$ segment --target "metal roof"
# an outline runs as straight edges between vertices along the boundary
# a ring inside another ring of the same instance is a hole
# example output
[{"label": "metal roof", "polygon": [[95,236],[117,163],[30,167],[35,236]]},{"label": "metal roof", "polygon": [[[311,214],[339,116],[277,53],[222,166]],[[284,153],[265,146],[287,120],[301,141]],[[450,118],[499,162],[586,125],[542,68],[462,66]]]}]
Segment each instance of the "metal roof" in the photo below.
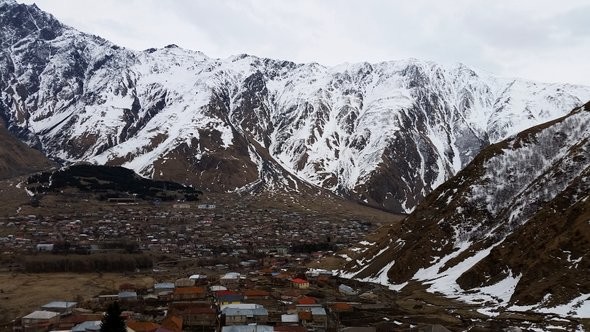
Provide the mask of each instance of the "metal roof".
[{"label": "metal roof", "polygon": [[258,316],[265,316],[269,315],[267,309],[263,308],[248,309],[232,308],[226,308],[222,310],[222,313],[226,315],[227,316],[245,316],[249,317]]},{"label": "metal roof", "polygon": [[298,314],[282,314],[281,317],[281,322],[286,323],[297,323],[299,320]]},{"label": "metal roof", "polygon": [[41,307],[44,308],[58,308],[63,309],[72,308],[76,306],[77,304],[77,302],[71,301],[53,301],[51,302],[46,304]]},{"label": "metal roof", "polygon": [[23,317],[23,319],[37,319],[44,320],[53,318],[59,315],[60,314],[52,311],[40,310],[42,311],[35,311]]},{"label": "metal roof", "polygon": [[317,315],[326,315],[326,312],[324,308],[322,307],[310,307],[312,315],[316,316]]},{"label": "metal roof", "polygon": [[273,332],[274,330],[275,329],[271,326],[263,325],[236,325],[232,326],[226,326],[222,327],[222,332]]},{"label": "metal roof", "polygon": [[75,332],[99,331],[100,329],[101,321],[85,321],[73,327],[71,331]]},{"label": "metal roof", "polygon": [[164,282],[162,283],[158,283],[154,284],[154,289],[173,289],[175,288],[175,284],[170,282]]}]

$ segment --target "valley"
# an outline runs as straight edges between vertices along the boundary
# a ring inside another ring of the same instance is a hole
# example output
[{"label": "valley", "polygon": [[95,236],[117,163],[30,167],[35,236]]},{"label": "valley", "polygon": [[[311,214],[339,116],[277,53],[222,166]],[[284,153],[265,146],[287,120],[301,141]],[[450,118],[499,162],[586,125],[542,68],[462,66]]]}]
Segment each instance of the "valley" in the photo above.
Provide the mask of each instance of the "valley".
[{"label": "valley", "polygon": [[[217,57],[171,44],[160,48],[132,49],[69,26],[36,5],[13,0],[0,0],[0,330],[19,332],[98,332],[102,319],[114,319],[127,326],[129,332],[220,332],[561,331],[590,331],[590,85],[542,82],[494,74],[461,63],[407,58],[325,65],[245,54]],[[552,32],[552,39],[572,35],[573,31]],[[553,29],[557,22],[544,22]]]},{"label": "valley", "polygon": [[[29,313],[46,303],[56,300],[78,302],[79,307],[94,312],[104,310],[100,296],[119,295],[121,285],[132,284],[139,299],[131,301],[122,300],[123,308],[134,311],[136,316],[149,321],[160,321],[156,306],[174,306],[173,297],[160,296],[154,285],[181,280],[195,274],[207,277],[199,283],[203,289],[225,283],[222,278],[229,273],[239,273],[242,277],[228,288],[243,296],[254,290],[269,292],[264,301],[243,299],[242,303],[262,303],[269,312],[267,323],[281,325],[280,315],[289,313],[289,302],[295,309],[299,300],[311,297],[328,313],[326,329],[331,330],[337,326],[373,326],[379,331],[397,331],[439,324],[451,330],[495,331],[502,328],[519,327],[543,330],[547,327],[577,329],[588,323],[584,320],[525,312],[506,312],[491,317],[478,312],[479,304],[469,304],[427,291],[426,286],[412,281],[402,289],[394,291],[376,283],[345,279],[329,271],[338,269],[345,264],[354,247],[384,240],[391,229],[399,228],[402,217],[334,197],[324,196],[314,197],[275,195],[263,197],[246,195],[205,193],[198,202],[98,201],[94,193],[85,193],[71,189],[44,195],[37,206],[32,206],[25,190],[21,187],[26,178],[3,180],[1,194],[4,202],[0,224],[1,267],[0,276],[3,299],[3,322],[5,329],[12,326],[11,320]],[[84,270],[92,259],[105,253],[114,257],[132,255],[121,249],[103,250],[99,244],[126,241],[136,243],[134,251],[150,256],[151,267],[126,269],[119,272]],[[202,308],[219,302],[214,291],[208,290],[194,305]],[[68,256],[71,264],[67,269],[51,267],[51,260]],[[57,244],[68,241],[70,253],[55,251],[42,244]],[[301,277],[310,282],[309,288],[295,289],[290,281]],[[79,309],[73,318],[90,319],[93,315]],[[350,286],[354,293],[346,293],[339,289],[340,285]],[[86,261],[81,271],[75,266]],[[35,270],[41,266],[52,271]],[[80,254],[79,249],[91,250]]]}]

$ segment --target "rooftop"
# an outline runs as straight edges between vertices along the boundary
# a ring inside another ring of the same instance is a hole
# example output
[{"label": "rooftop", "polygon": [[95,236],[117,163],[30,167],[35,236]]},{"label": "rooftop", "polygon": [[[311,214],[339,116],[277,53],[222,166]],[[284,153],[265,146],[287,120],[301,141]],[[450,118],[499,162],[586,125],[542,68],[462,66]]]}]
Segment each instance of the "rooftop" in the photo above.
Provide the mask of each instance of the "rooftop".
[{"label": "rooftop", "polygon": [[274,330],[275,329],[271,326],[263,325],[236,325],[232,326],[223,326],[221,332],[273,332]]},{"label": "rooftop", "polygon": [[59,309],[63,309],[74,308],[77,304],[77,302],[69,301],[53,301],[42,306],[42,308],[46,309],[50,308]]},{"label": "rooftop", "polygon": [[23,319],[44,319],[42,320],[54,318],[60,314],[52,311],[41,310],[39,311],[35,311],[23,317]]}]

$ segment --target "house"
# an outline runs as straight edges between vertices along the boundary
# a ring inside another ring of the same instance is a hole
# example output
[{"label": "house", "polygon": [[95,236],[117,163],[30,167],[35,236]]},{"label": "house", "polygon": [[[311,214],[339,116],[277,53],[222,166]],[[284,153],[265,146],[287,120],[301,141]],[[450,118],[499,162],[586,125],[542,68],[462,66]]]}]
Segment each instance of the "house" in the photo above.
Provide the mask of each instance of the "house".
[{"label": "house", "polygon": [[305,305],[316,304],[317,302],[315,298],[313,297],[307,296],[303,296],[297,299],[297,304],[301,305]]},{"label": "house", "polygon": [[169,293],[173,292],[175,288],[175,284],[173,283],[168,282],[164,282],[162,283],[158,283],[154,284],[154,293],[157,295],[159,295],[163,293]]},{"label": "house", "polygon": [[191,287],[195,286],[195,282],[193,279],[187,278],[179,278],[181,279],[177,279],[174,284],[175,284],[176,287]]},{"label": "house", "polygon": [[268,299],[270,296],[270,292],[262,290],[253,289],[251,290],[245,290],[243,293],[244,299],[247,300],[264,299]]},{"label": "house", "polygon": [[46,331],[54,325],[58,323],[60,315],[59,313],[51,311],[39,310],[41,311],[35,311],[23,317],[22,316],[22,321],[23,331],[27,332]]},{"label": "house", "polygon": [[310,322],[311,322],[313,317],[310,311],[302,311],[297,313],[298,317],[298,319],[305,327],[309,321]]},{"label": "house", "polygon": [[100,295],[98,296],[98,300],[100,304],[111,303],[119,299],[118,294],[110,294],[106,295]]},{"label": "house", "polygon": [[171,315],[173,316],[167,316],[161,323],[161,327],[171,332],[182,332],[183,328],[183,318],[180,316]]},{"label": "house", "polygon": [[316,329],[317,330],[323,330],[327,329],[328,321],[327,313],[323,307],[313,307],[311,308],[312,318],[312,323],[308,325]]},{"label": "house", "polygon": [[255,304],[243,304],[239,305],[232,305],[226,306],[222,309],[221,313],[225,320],[225,325],[232,325],[255,324],[266,323],[268,320],[268,311],[263,306]]},{"label": "house", "polygon": [[182,320],[183,329],[187,329],[187,327],[215,327],[217,324],[217,314],[216,310],[210,307],[198,305],[194,305],[172,310],[175,316],[179,316]]},{"label": "house", "polygon": [[54,245],[54,244],[43,243],[41,244],[37,244],[36,246],[36,250],[40,252],[49,252],[53,251]]},{"label": "house", "polygon": [[58,326],[56,329],[63,330],[68,330],[72,329],[78,325],[86,322],[99,321],[105,316],[101,313],[74,313],[74,314],[63,316],[60,318]]},{"label": "house", "polygon": [[206,293],[204,288],[198,287],[181,287],[174,289],[173,297],[174,301],[188,301],[201,300],[206,298]]},{"label": "house", "polygon": [[335,302],[330,305],[330,310],[333,312],[339,313],[342,312],[352,312],[353,310],[353,308],[351,304],[344,302]]},{"label": "house", "polygon": [[302,322],[303,326],[320,331],[327,329],[328,319],[326,311],[321,304],[310,304],[308,305],[296,305],[296,309],[299,316],[300,321]]},{"label": "house", "polygon": [[71,332],[96,332],[100,331],[101,321],[102,320],[92,320],[90,321],[86,321],[79,324],[78,324],[71,329]]},{"label": "house", "polygon": [[217,304],[221,306],[231,304],[237,304],[241,303],[243,299],[242,295],[238,293],[233,291],[226,290],[224,291],[218,291],[214,292],[214,296],[216,300]]},{"label": "house", "polygon": [[291,280],[291,283],[294,288],[303,289],[308,289],[309,287],[309,282],[306,280],[299,278],[295,278]]},{"label": "house", "polygon": [[239,286],[240,278],[241,278],[241,274],[236,272],[228,272],[220,278],[220,284],[223,286],[230,288],[235,288]]},{"label": "house", "polygon": [[228,290],[227,287],[219,285],[212,285],[214,286],[210,286],[209,288],[211,292],[226,291]]},{"label": "house", "polygon": [[138,297],[136,292],[134,291],[120,291],[117,296],[119,301],[124,302],[133,302],[138,300]]},{"label": "house", "polygon": [[282,314],[281,317],[281,324],[290,325],[298,325],[299,321],[299,319],[298,314],[294,313],[296,314]]},{"label": "house", "polygon": [[199,285],[203,285],[207,284],[208,279],[207,275],[198,274],[194,274],[189,277],[190,280],[193,280],[194,284]]},{"label": "house", "polygon": [[155,332],[159,327],[160,329],[160,325],[152,322],[138,321],[133,320],[129,318],[126,322],[127,327],[132,330],[136,332]]},{"label": "house", "polygon": [[66,314],[71,313],[73,309],[77,306],[77,302],[59,301],[53,301],[42,306],[41,309],[43,310],[57,312],[61,314]]}]

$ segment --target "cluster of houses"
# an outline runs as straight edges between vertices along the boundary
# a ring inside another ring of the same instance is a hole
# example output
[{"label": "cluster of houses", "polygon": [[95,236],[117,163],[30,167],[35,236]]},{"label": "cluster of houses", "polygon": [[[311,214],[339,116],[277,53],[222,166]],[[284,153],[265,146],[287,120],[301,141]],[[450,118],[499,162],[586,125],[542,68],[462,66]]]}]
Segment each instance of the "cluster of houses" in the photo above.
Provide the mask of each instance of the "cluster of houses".
[{"label": "cluster of houses", "polygon": [[166,261],[155,262],[154,270],[137,273],[149,273],[157,282],[148,286],[123,283],[109,293],[101,293],[90,299],[50,302],[16,320],[13,328],[15,332],[59,331],[86,332],[99,331],[106,308],[113,302],[120,303],[128,332],[166,332],[195,331],[248,332],[269,331],[292,332],[319,331],[372,332],[390,331],[415,327],[402,319],[393,318],[391,307],[380,294],[387,292],[379,285],[345,285],[349,281],[342,280],[325,271],[305,271],[305,263],[322,255],[321,251],[348,247],[358,242],[377,226],[360,220],[320,218],[312,214],[288,212],[278,209],[253,209],[245,205],[235,204],[226,206],[222,204],[162,203],[155,205],[132,202],[110,202],[108,207],[91,212],[70,212],[52,216],[18,215],[0,220],[0,252],[12,254],[35,254],[63,249],[64,240],[70,242],[68,248],[87,249],[86,254],[107,250],[99,244],[111,241],[134,242],[141,251],[178,258],[174,262],[208,260],[213,263],[220,258],[237,258],[223,261],[236,263],[211,266],[196,265],[200,273],[178,278],[181,269],[164,269]]},{"label": "cluster of houses", "polygon": [[[304,274],[297,274],[279,271],[263,270],[246,275],[236,272],[230,272],[214,277],[198,274],[172,281],[162,281],[154,283],[149,289],[138,289],[135,285],[127,283],[120,285],[117,293],[99,295],[82,303],[59,301],[49,303],[21,318],[14,331],[31,332],[52,331],[92,332],[99,331],[103,312],[110,303],[117,301],[124,310],[122,316],[126,321],[128,331],[143,332],[217,331],[226,332],[267,331],[297,332],[312,331],[328,331],[330,327],[336,326],[339,313],[352,311],[352,304],[346,301],[347,295],[342,293],[336,278],[329,272],[311,272]],[[320,287],[325,290],[319,292]]]},{"label": "cluster of houses", "polygon": [[219,275],[196,274],[174,280],[159,280],[148,287],[125,283],[121,284],[115,293],[98,295],[91,299],[84,299],[79,302],[57,301],[49,303],[15,321],[13,332],[99,332],[106,308],[116,301],[122,309],[121,318],[125,320],[127,332],[178,332],[185,331],[248,332],[271,331],[288,332],[327,331],[350,332],[417,331],[449,331],[440,325],[433,329],[413,324],[405,314],[395,314],[388,299],[386,287],[356,282],[349,285],[330,272],[318,270],[308,271],[291,271],[263,269],[249,273],[229,272]]},{"label": "cluster of houses", "polygon": [[351,219],[335,220],[319,220],[315,215],[289,212],[277,209],[260,210],[237,205],[229,207],[210,204],[169,203],[156,206],[149,204],[111,204],[101,212],[75,212],[52,216],[20,215],[0,219],[0,234],[7,234],[0,237],[0,251],[22,253],[55,252],[58,247],[63,249],[63,243],[67,241],[69,250],[81,253],[92,253],[105,251],[101,244],[110,241],[125,241],[136,244],[138,249],[147,252],[164,253],[183,258],[203,259],[225,257],[241,257],[240,263],[247,264],[248,258],[258,258],[262,255],[271,254],[285,255],[297,248],[307,245],[312,246],[310,250],[299,251],[298,255],[312,259],[313,245],[323,244],[326,251],[348,246],[359,241],[376,226],[369,223]]}]

